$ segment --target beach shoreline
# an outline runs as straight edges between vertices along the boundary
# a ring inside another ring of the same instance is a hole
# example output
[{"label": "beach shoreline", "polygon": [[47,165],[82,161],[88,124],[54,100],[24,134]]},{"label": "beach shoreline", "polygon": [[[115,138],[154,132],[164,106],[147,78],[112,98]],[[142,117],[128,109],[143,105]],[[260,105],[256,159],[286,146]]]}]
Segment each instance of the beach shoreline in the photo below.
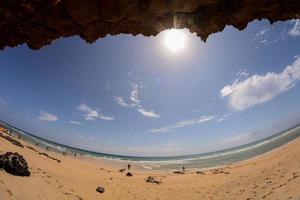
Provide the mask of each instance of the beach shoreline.
[{"label": "beach shoreline", "polygon": [[[0,136],[0,154],[8,152],[17,152],[24,156],[28,163],[29,169],[31,173],[30,177],[19,177],[11,175],[3,171],[0,171],[0,196],[4,199],[40,199],[43,195],[43,199],[93,199],[97,198],[106,199],[197,199],[292,199],[300,200],[300,194],[299,190],[300,180],[300,147],[300,137],[276,149],[253,158],[212,169],[188,169],[184,174],[171,172],[144,171],[140,171],[136,165],[132,164],[130,170],[125,169],[123,173],[118,170],[127,167],[127,161],[117,165],[110,163],[105,160],[83,157],[76,157],[63,155],[36,147],[21,140],[21,142],[24,148],[17,146]],[[100,186],[106,189],[103,194],[99,194],[95,189]],[[158,183],[147,182],[148,177],[153,177]],[[132,177],[126,175],[129,171]],[[41,153],[47,153],[48,157]],[[31,190],[32,187],[36,189]]]},{"label": "beach shoreline", "polygon": [[[149,164],[165,162],[166,161],[144,161],[126,160],[94,156],[87,154],[75,154],[75,157],[73,153],[64,151],[60,152],[57,151],[52,148],[47,148],[42,147],[36,143],[36,145],[31,140],[31,142],[25,137],[20,135],[20,133],[8,133],[0,129],[0,133],[5,134],[8,136],[18,140],[25,144],[25,146],[32,149],[36,149],[40,152],[50,153],[56,156],[61,156],[66,157],[70,159],[75,159],[80,160],[84,162],[88,162],[109,168],[109,169],[118,170],[126,168],[129,163],[134,167],[135,172],[147,174],[149,173],[154,174],[161,174],[172,173],[179,169],[153,169],[147,166]],[[241,164],[252,160],[269,154],[278,149],[282,148],[287,145],[294,142],[298,137],[280,146],[260,154],[241,160],[226,164],[224,164],[208,167],[195,167],[189,168],[185,170],[186,172],[191,171],[207,171],[216,169],[221,168],[225,168],[229,166]],[[295,127],[283,132],[284,133],[278,136],[286,135],[293,131],[297,132],[300,128],[299,125]],[[185,165],[183,163],[180,168]]]},{"label": "beach shoreline", "polygon": [[110,168],[114,169],[123,167],[130,163],[134,166],[136,171],[148,173],[154,171],[158,173],[167,173],[180,170],[184,167],[190,170],[208,170],[227,166],[254,158],[269,152],[282,146],[300,136],[300,126],[295,126],[287,130],[252,143],[240,146],[214,152],[190,155],[170,157],[145,157],[123,156],[99,153],[68,146],[47,140],[30,134],[4,123],[3,123],[7,128],[6,132],[10,135],[15,137],[32,146],[32,148],[37,148],[41,151],[51,152],[55,154],[67,156],[78,159],[85,160],[89,162],[94,162],[95,164],[106,165]]}]

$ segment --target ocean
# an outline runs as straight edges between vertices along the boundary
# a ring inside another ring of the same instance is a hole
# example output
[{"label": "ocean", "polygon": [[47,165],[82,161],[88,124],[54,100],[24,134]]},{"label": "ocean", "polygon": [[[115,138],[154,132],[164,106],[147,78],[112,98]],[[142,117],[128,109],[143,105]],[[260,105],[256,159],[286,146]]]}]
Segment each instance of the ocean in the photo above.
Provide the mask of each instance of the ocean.
[{"label": "ocean", "polygon": [[287,130],[255,142],[232,148],[214,152],[181,156],[159,157],[144,157],[128,156],[108,154],[90,151],[68,146],[44,139],[16,128],[3,122],[0,122],[1,125],[5,126],[13,132],[13,134],[18,136],[33,144],[46,149],[60,153],[87,156],[99,159],[106,159],[129,163],[137,163],[146,170],[177,170],[182,169],[183,165],[187,169],[195,169],[212,168],[220,166],[232,164],[232,163],[248,159],[275,149],[291,141],[300,136],[300,127],[299,125]]}]

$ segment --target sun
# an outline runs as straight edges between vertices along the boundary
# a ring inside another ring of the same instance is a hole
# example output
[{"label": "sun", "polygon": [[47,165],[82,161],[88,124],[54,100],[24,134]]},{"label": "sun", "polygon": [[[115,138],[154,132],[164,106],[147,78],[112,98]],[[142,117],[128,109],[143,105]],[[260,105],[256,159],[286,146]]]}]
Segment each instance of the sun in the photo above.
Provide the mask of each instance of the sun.
[{"label": "sun", "polygon": [[181,51],[185,48],[186,44],[186,35],[183,30],[177,29],[170,29],[166,31],[165,30],[164,35],[163,42],[165,46],[168,49],[172,52],[175,53]]}]

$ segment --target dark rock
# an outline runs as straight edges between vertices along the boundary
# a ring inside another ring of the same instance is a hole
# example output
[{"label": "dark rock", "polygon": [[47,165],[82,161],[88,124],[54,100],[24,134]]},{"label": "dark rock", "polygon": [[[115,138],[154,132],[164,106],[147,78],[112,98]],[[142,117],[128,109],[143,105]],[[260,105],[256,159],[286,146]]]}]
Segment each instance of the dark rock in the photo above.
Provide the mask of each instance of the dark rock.
[{"label": "dark rock", "polygon": [[254,20],[268,19],[271,23],[282,20],[296,19],[300,17],[300,0],[191,0],[187,1],[179,0],[103,0],[69,0],[35,1],[8,0],[0,2],[0,49],[7,47],[12,47],[25,43],[32,49],[38,49],[50,43],[57,38],[78,35],[86,41],[90,43],[109,34],[113,35],[122,33],[135,35],[140,34],[145,36],[156,35],[160,32],[168,28],[186,28],[195,33],[205,41],[209,35],[223,30],[226,25],[231,25],[240,30],[244,29],[248,23]]},{"label": "dark rock", "polygon": [[151,176],[149,176],[146,180],[146,182],[151,183],[156,183],[158,185],[162,182],[160,181],[155,179],[155,177]]},{"label": "dark rock", "polygon": [[97,186],[96,191],[100,193],[104,193],[105,191],[104,187],[98,187]]},{"label": "dark rock", "polygon": [[0,155],[0,164],[3,169],[8,173],[18,176],[30,176],[30,172],[29,172],[27,163],[23,156],[17,153],[7,152],[6,154]]},{"label": "dark rock", "polygon": [[197,174],[203,174],[201,175],[206,174],[204,172],[200,171],[196,171]]},{"label": "dark rock", "polygon": [[127,172],[126,176],[130,177],[134,176],[129,172]]}]

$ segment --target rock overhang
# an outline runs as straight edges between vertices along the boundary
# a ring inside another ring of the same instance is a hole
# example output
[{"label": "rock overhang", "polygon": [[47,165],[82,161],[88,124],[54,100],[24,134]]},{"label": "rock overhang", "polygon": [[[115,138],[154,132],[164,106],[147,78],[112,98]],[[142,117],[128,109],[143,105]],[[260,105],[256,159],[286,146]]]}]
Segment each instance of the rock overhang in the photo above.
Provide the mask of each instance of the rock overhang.
[{"label": "rock overhang", "polygon": [[180,0],[50,0],[46,1],[42,0],[2,0],[0,4],[0,49],[7,47],[14,47],[20,44],[26,43],[30,49],[38,49],[50,43],[57,38],[78,35],[87,42],[91,43],[95,42],[98,38],[102,38],[109,34],[114,35],[123,33],[135,35],[140,34],[147,36],[156,35],[163,30],[171,28],[188,28],[190,32],[195,33],[205,41],[210,34],[222,31],[226,25],[231,25],[240,30],[244,29],[248,23],[254,20],[268,19],[272,23],[278,21],[300,18],[300,0],[192,0],[188,1]]}]

